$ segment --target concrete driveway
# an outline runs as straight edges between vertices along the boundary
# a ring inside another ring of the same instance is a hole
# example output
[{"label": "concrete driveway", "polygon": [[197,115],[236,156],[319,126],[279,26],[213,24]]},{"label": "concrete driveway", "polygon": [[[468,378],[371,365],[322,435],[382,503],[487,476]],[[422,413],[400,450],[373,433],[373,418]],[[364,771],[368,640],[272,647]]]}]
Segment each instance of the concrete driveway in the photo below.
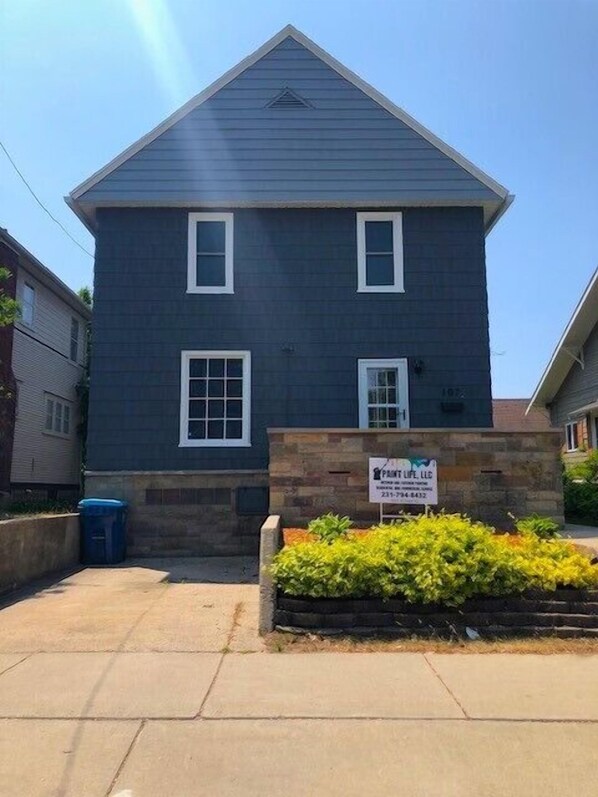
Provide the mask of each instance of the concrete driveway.
[{"label": "concrete driveway", "polygon": [[83,570],[44,589],[19,596],[0,610],[0,796],[5,797],[133,797],[217,795],[394,795],[456,797],[596,795],[595,763],[598,746],[598,656],[469,655],[398,653],[265,654],[257,632],[257,572],[254,560],[183,560],[129,563],[123,568]]}]

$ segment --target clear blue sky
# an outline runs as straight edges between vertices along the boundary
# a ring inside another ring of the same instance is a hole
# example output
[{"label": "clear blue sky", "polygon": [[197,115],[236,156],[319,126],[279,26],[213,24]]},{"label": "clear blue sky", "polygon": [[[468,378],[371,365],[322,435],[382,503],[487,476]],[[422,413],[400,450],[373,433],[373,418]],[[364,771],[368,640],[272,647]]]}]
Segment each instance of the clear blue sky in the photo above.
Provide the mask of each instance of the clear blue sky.
[{"label": "clear blue sky", "polygon": [[[0,137],[45,204],[84,246],[93,252],[93,239],[61,199],[67,192],[288,23],[293,24],[513,192],[517,200],[488,238],[487,253],[494,395],[501,397],[529,396],[598,259],[598,0],[258,0],[0,0]],[[37,206],[0,151],[0,223],[73,288],[92,282],[92,263]]]}]

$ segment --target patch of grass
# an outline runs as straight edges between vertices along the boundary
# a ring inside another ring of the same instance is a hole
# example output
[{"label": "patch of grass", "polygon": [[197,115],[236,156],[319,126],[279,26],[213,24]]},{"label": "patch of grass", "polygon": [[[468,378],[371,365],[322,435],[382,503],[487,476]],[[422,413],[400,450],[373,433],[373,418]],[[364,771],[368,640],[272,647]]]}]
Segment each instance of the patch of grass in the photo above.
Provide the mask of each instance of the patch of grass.
[{"label": "patch of grass", "polygon": [[266,649],[268,653],[316,653],[327,652],[360,653],[395,652],[478,654],[502,653],[547,655],[560,654],[598,655],[598,639],[561,639],[549,636],[503,640],[467,640],[381,639],[365,639],[351,636],[325,637],[312,634],[298,635],[279,632],[273,632],[265,637]]},{"label": "patch of grass", "polygon": [[0,507],[0,520],[22,517],[32,517],[40,515],[73,513],[77,511],[77,499],[54,501],[49,500],[29,501],[9,501]]}]

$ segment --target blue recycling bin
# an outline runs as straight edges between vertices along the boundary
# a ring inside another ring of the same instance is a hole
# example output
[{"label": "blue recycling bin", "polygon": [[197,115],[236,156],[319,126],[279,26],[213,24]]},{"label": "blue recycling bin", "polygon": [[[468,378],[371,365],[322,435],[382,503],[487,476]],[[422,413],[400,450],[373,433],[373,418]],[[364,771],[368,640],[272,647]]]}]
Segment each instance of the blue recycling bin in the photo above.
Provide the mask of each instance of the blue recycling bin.
[{"label": "blue recycling bin", "polygon": [[81,563],[103,565],[116,564],[123,561],[126,555],[126,528],[127,502],[111,499],[87,498],[79,502],[78,507],[80,515],[81,550]]}]

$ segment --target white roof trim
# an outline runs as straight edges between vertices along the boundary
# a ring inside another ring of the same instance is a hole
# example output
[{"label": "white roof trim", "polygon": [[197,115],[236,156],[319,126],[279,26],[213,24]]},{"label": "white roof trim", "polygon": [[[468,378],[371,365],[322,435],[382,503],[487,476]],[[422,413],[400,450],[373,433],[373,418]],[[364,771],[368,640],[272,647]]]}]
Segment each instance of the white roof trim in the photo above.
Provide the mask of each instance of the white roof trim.
[{"label": "white roof trim", "polygon": [[[551,401],[562,384],[574,362],[570,356],[566,356],[566,364],[560,362],[562,354],[568,346],[578,347],[582,346],[598,320],[598,269],[597,267],[588,285],[576,307],[545,369],[530,401],[526,414],[535,406],[542,406]],[[584,318],[588,309],[590,319]]]},{"label": "white roof trim", "polygon": [[325,63],[397,118],[403,122],[504,200],[509,196],[507,189],[485,173],[383,95],[291,25],[287,25],[279,32],[255,51],[197,95],[191,99],[154,129],[139,139],[106,165],[70,192],[70,197],[75,201],[100,181],[185,116],[208,99],[287,38],[291,37],[308,49]]}]

